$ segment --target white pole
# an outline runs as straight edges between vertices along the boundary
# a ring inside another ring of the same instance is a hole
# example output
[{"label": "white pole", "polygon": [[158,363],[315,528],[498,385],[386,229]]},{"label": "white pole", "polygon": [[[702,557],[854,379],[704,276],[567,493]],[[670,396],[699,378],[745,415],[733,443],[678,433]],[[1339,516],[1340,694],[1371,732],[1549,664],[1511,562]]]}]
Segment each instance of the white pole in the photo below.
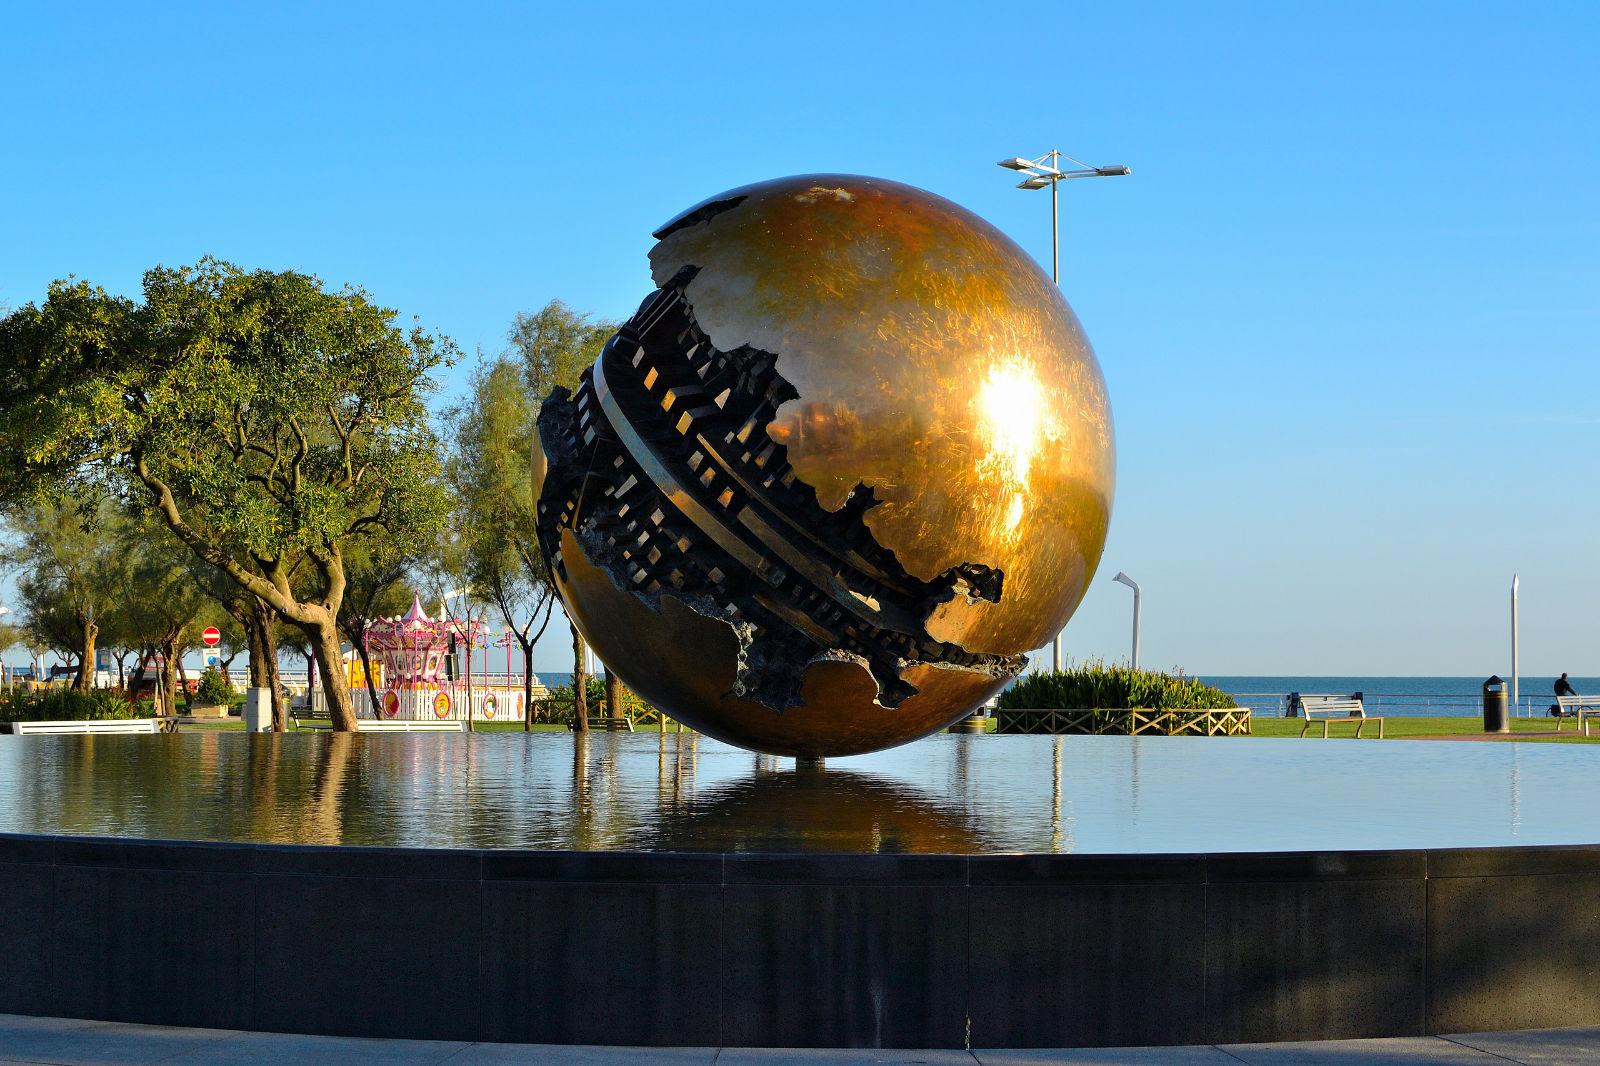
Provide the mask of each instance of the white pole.
[{"label": "white pole", "polygon": [[[1058,194],[1059,178],[1051,178],[1052,202],[1052,280],[1059,288],[1059,251]],[[1053,169],[1059,169],[1059,152],[1053,149],[1051,153],[1051,165]]]},{"label": "white pole", "polygon": [[1512,673],[1511,686],[1512,714],[1514,715],[1519,702],[1519,626],[1518,607],[1519,577],[1515,573],[1511,586],[1511,651]]},{"label": "white pole", "polygon": [[1132,668],[1136,671],[1139,667],[1140,626],[1141,614],[1141,589],[1135,584],[1134,589],[1133,616],[1132,656]]},{"label": "white pole", "polygon": [[[1051,200],[1052,208],[1052,281],[1059,287],[1059,244],[1058,199],[1059,178],[1052,178],[1050,185],[1052,194]],[[1059,629],[1052,638],[1052,671],[1059,673],[1062,668],[1062,645],[1061,634]],[[1059,151],[1051,149],[1051,165],[1053,169],[1059,169]]]},{"label": "white pole", "polygon": [[1125,585],[1133,590],[1133,627],[1131,661],[1132,668],[1137,670],[1139,661],[1139,647],[1142,591],[1139,585],[1124,572],[1119,572],[1112,580]]}]

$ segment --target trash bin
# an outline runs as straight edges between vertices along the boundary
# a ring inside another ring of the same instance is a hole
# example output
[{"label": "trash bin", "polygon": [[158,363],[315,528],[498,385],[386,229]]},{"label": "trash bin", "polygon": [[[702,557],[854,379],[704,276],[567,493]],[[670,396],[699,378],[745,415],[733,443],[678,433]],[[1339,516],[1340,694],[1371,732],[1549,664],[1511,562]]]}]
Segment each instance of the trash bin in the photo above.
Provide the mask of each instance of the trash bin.
[{"label": "trash bin", "polygon": [[1482,699],[1483,728],[1485,733],[1510,733],[1508,713],[1508,695],[1506,683],[1499,676],[1492,676],[1483,683]]}]

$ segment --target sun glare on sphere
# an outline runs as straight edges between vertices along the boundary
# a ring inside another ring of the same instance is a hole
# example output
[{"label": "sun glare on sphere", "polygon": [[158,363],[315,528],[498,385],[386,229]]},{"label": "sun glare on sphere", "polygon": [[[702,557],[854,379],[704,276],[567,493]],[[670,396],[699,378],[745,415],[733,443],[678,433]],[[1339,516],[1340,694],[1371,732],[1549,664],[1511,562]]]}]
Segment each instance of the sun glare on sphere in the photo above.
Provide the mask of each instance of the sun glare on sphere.
[{"label": "sun glare on sphere", "polygon": [[1000,481],[1006,502],[1001,522],[1007,533],[1014,532],[1020,524],[1027,507],[1029,473],[1036,453],[1051,434],[1050,418],[1042,385],[1032,366],[1024,360],[1014,359],[994,365],[978,391],[977,400],[981,432],[987,445],[987,452],[979,463],[980,473]]}]

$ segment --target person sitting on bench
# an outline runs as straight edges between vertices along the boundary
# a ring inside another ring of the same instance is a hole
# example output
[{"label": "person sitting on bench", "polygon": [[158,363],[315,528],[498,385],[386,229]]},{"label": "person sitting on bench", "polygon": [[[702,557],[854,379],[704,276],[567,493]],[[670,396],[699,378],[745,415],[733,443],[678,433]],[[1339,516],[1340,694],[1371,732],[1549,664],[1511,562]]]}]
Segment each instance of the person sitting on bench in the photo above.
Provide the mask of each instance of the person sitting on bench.
[{"label": "person sitting on bench", "polygon": [[[1567,673],[1563,672],[1554,684],[1554,691],[1559,701],[1560,697],[1575,697],[1579,695],[1569,681]],[[1559,718],[1565,715],[1559,703],[1550,707],[1549,712],[1550,716]]]}]

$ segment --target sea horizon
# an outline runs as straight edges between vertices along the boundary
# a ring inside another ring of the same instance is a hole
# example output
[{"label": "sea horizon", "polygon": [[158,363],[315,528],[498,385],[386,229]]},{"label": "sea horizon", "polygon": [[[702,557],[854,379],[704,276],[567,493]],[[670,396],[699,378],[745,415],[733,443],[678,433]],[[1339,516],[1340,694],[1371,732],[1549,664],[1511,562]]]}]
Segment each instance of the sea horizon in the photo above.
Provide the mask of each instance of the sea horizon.
[{"label": "sea horizon", "polygon": [[[1223,691],[1259,716],[1280,716],[1289,693],[1361,694],[1370,713],[1397,716],[1471,716],[1481,713],[1482,687],[1487,678],[1462,675],[1235,675],[1192,673],[1188,674]],[[1518,716],[1543,716],[1554,700],[1555,675],[1524,675],[1518,679]],[[1569,681],[1579,693],[1600,694],[1600,676],[1570,676]],[[535,671],[541,683],[551,688],[571,684],[571,672]],[[1509,689],[1510,677],[1504,679]]]}]

